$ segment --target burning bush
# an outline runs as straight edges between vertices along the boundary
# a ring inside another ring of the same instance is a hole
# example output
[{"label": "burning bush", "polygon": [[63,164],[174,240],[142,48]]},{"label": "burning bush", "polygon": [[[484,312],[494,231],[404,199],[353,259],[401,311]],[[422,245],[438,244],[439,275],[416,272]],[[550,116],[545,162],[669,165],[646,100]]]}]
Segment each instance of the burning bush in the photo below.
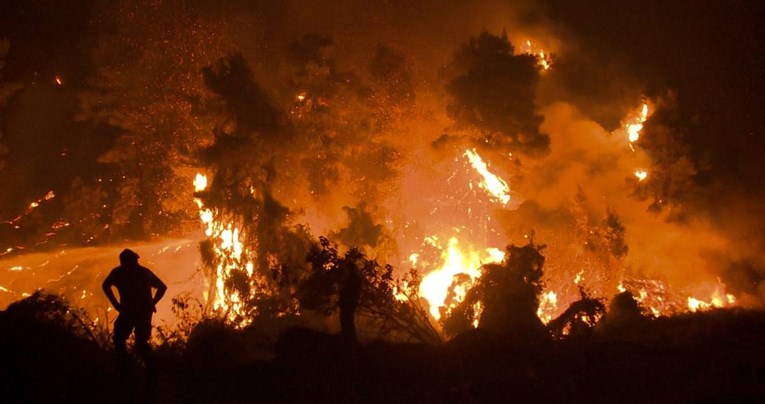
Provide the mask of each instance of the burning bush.
[{"label": "burning bush", "polygon": [[539,296],[543,288],[542,281],[544,258],[541,252],[546,246],[534,244],[532,239],[526,246],[521,247],[511,244],[507,247],[508,254],[502,263],[484,265],[481,270],[482,274],[478,281],[467,293],[464,300],[444,318],[444,330],[451,336],[466,330],[471,325],[505,334],[511,334],[520,338],[538,338],[546,336],[546,332],[543,324],[537,315],[539,304]]},{"label": "burning bush", "polygon": [[605,307],[602,299],[591,297],[581,286],[579,286],[581,298],[570,305],[568,309],[557,318],[548,324],[548,329],[554,338],[562,338],[565,336],[577,336],[588,335],[605,313]]}]

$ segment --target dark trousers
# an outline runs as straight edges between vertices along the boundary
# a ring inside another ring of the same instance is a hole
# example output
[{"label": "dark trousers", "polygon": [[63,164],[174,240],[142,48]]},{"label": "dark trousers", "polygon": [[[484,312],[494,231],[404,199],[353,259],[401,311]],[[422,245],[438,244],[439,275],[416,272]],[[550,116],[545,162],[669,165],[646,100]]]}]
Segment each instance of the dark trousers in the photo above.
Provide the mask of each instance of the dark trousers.
[{"label": "dark trousers", "polygon": [[151,332],[152,311],[147,312],[133,313],[124,312],[120,313],[115,322],[113,338],[115,349],[118,359],[122,363],[126,363],[127,359],[126,340],[135,329],[135,348],[147,366],[151,365],[151,348],[149,344],[149,340]]},{"label": "dark trousers", "polygon": [[342,336],[345,342],[353,344],[357,343],[357,336],[355,324],[355,317],[356,305],[345,304],[340,306],[339,314],[340,318],[341,330]]}]

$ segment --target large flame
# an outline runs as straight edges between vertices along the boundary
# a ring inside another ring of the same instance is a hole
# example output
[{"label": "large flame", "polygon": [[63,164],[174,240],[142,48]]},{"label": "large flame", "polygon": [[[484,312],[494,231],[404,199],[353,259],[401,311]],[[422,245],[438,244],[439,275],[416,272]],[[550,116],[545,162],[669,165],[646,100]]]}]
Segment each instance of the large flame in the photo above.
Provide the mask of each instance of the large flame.
[{"label": "large flame", "polygon": [[[259,292],[254,283],[254,266],[251,252],[245,246],[242,241],[244,237],[242,230],[231,222],[223,220],[212,209],[206,208],[200,198],[195,197],[195,202],[199,209],[199,216],[205,227],[205,234],[212,243],[213,251],[216,257],[216,262],[213,279],[209,279],[210,284],[205,296],[213,310],[225,314],[229,320],[245,325],[249,320],[245,314],[245,302]],[[250,296],[240,296],[239,290],[226,288],[225,281],[231,277],[234,271],[245,269],[250,283]],[[208,186],[208,180],[206,175],[198,173],[193,182],[195,192],[204,192]]]},{"label": "large flame", "polygon": [[[424,238],[426,244],[439,251],[438,256],[424,260],[419,251],[407,254],[409,265],[426,273],[420,285],[420,295],[427,301],[429,314],[437,321],[465,299],[466,295],[480,277],[482,264],[504,260],[504,252],[486,245],[486,239],[476,241],[475,234],[450,235],[447,231]],[[232,271],[244,268],[249,277],[253,277],[253,255],[243,243],[242,230],[213,210],[205,207],[200,198],[195,198],[200,218],[205,227],[205,234],[212,241],[218,264],[215,268],[207,297],[212,308],[226,313],[230,319],[241,318],[243,313],[243,302],[251,296],[239,296],[237,291],[226,287],[225,282],[231,275]],[[668,315],[684,310],[695,311],[732,305],[736,299],[717,290],[706,298],[688,293],[683,297],[671,294],[668,287],[661,281],[653,279],[621,281],[618,289],[613,292],[629,290],[648,311],[655,316]],[[480,177],[477,188],[484,191],[489,200],[506,208],[511,198],[508,182],[490,170],[488,164],[475,149],[466,149],[463,154],[476,174]],[[549,322],[578,297],[579,293],[570,293],[550,287],[541,294],[537,315],[545,323]],[[628,115],[623,128],[627,136],[632,154],[639,154],[635,144],[650,113],[647,100],[634,112]],[[592,278],[587,270],[583,269],[570,279],[563,279],[554,270],[546,275],[552,285],[580,285],[581,280]],[[199,193],[204,192],[209,186],[207,177],[199,173],[194,181],[194,190]],[[633,173],[638,182],[645,181],[649,177],[646,169],[635,169]],[[482,211],[487,217],[470,221],[475,223],[492,221],[490,212]],[[474,321],[476,326],[483,308],[480,301],[475,308],[478,315]],[[467,198],[480,198],[478,193]],[[464,178],[468,183],[472,186],[472,179]],[[441,240],[447,240],[446,245],[441,245]]]},{"label": "large flame", "polygon": [[625,124],[625,129],[627,133],[630,144],[633,144],[639,140],[642,130],[647,119],[649,115],[649,107],[647,102],[644,102],[640,108],[640,110],[631,117]]},{"label": "large flame", "polygon": [[[439,320],[442,315],[442,310],[448,311],[463,301],[467,292],[481,275],[480,267],[485,263],[502,261],[504,254],[501,250],[494,248],[489,248],[482,250],[463,250],[457,237],[451,237],[446,247],[442,249],[441,257],[442,265],[425,276],[420,284],[420,294],[428,301],[429,311],[435,320]],[[430,237],[431,242],[438,243],[438,237]],[[447,300],[452,290],[451,298]]]},{"label": "large flame", "polygon": [[482,176],[483,180],[479,183],[479,187],[485,190],[496,200],[505,205],[510,201],[510,187],[504,180],[488,170],[488,165],[474,149],[467,149],[464,154],[468,159],[474,169]]}]

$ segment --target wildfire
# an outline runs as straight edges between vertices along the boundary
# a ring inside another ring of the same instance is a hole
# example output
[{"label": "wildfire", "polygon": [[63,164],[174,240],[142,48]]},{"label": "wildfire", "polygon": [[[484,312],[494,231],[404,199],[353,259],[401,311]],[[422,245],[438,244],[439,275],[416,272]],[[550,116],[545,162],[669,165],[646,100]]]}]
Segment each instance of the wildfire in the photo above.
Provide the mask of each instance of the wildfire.
[{"label": "wildfire", "polygon": [[735,304],[736,300],[734,296],[730,294],[726,294],[720,290],[725,285],[719,285],[714,291],[707,301],[701,300],[691,296],[687,297],[687,309],[691,312],[704,311],[716,308],[721,308],[733,305]]},{"label": "wildfire", "polygon": [[[232,223],[221,220],[212,209],[205,208],[201,199],[195,197],[195,202],[199,209],[199,216],[205,227],[205,234],[213,243],[213,251],[215,255],[217,264],[214,269],[214,278],[210,286],[210,291],[206,293],[205,297],[213,310],[225,313],[228,319],[245,326],[248,320],[244,313],[244,300],[238,290],[227,291],[225,280],[230,278],[235,271],[244,268],[251,284],[254,272],[254,265],[249,252],[242,243],[243,235],[240,229]],[[208,180],[206,175],[198,173],[193,182],[194,188],[197,193],[205,191],[208,186]],[[257,288],[250,287],[250,293],[254,295]]]},{"label": "wildfire", "polygon": [[659,280],[644,279],[642,280],[630,279],[621,281],[617,287],[619,292],[631,291],[636,301],[655,317],[668,316],[684,311],[695,312],[733,306],[736,302],[735,296],[724,292],[725,287],[721,282],[717,285],[706,300],[688,295],[683,299],[683,294],[671,292],[668,286]]},{"label": "wildfire", "polygon": [[482,176],[483,180],[479,183],[479,187],[487,191],[491,197],[505,205],[510,201],[510,187],[504,180],[488,170],[488,165],[474,149],[465,151],[464,156],[467,157],[473,168]]},{"label": "wildfire", "polygon": [[[497,248],[489,248],[483,251],[465,251],[460,248],[458,238],[452,237],[449,241],[446,249],[442,251],[441,258],[443,263],[441,267],[431,272],[424,277],[420,286],[420,294],[428,301],[430,314],[438,321],[441,317],[442,308],[449,310],[464,300],[466,293],[481,275],[480,268],[484,263],[501,261],[504,257],[504,253]],[[454,291],[451,299],[447,301],[450,290]],[[456,279],[462,280],[453,286]],[[457,278],[460,274],[466,276]]]},{"label": "wildfire", "polygon": [[644,102],[639,112],[633,117],[625,124],[625,129],[628,135],[628,140],[631,145],[638,141],[640,137],[640,133],[644,126],[644,124],[647,119],[649,114],[649,110],[648,103]]},{"label": "wildfire", "polygon": [[537,316],[544,324],[548,324],[553,318],[557,310],[557,302],[558,304],[557,294],[553,291],[548,291],[541,295],[540,303],[537,312]]},{"label": "wildfire", "polygon": [[550,70],[552,66],[553,62],[551,55],[543,50],[535,48],[530,39],[525,41],[523,49],[523,53],[535,56],[537,61],[537,65],[544,71]]}]

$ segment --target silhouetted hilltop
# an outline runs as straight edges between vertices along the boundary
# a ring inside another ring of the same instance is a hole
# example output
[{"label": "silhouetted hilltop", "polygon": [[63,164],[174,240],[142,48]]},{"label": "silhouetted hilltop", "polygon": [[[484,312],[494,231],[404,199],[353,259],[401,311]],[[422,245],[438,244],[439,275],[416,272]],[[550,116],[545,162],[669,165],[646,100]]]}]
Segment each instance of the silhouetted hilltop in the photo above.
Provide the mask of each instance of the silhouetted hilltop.
[{"label": "silhouetted hilltop", "polygon": [[637,329],[619,325],[560,340],[547,339],[521,340],[483,329],[465,331],[443,345],[405,344],[380,341],[364,341],[358,346],[349,345],[338,335],[331,335],[308,328],[290,328],[273,341],[254,329],[236,330],[219,321],[209,320],[198,323],[184,342],[165,343],[155,349],[160,368],[158,387],[153,396],[144,384],[142,367],[137,362],[126,378],[119,375],[113,363],[113,356],[102,336],[92,333],[78,313],[55,296],[36,294],[0,312],[0,373],[6,402],[186,402],[554,402],[595,401],[622,402],[761,401],[765,396],[765,315],[764,311],[720,310],[647,320]]}]

